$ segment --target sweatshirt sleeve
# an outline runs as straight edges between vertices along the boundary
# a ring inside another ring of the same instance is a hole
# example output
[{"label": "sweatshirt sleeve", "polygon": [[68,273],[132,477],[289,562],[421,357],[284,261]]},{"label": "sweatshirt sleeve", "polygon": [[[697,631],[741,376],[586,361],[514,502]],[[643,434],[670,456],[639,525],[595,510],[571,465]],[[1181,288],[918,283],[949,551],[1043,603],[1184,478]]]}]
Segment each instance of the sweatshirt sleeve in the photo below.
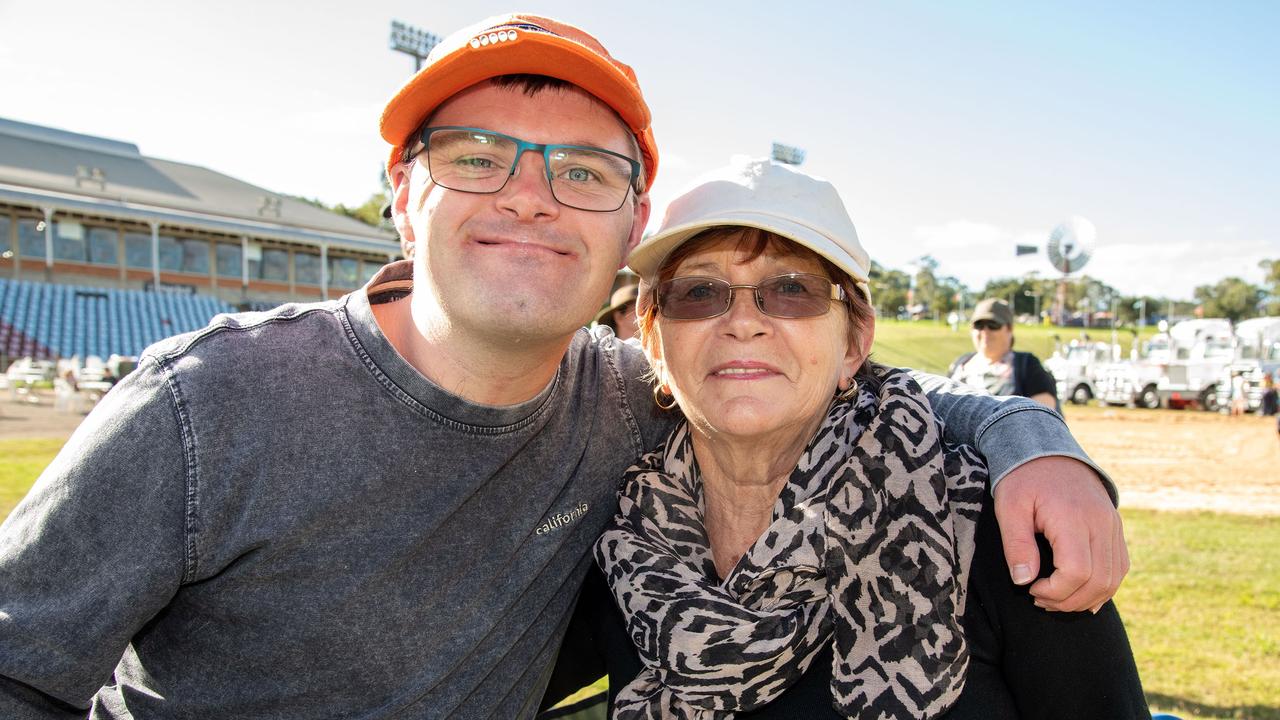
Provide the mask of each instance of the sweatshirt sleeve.
[{"label": "sweatshirt sleeve", "polygon": [[1066,456],[1082,461],[1097,473],[1115,503],[1118,496],[1114,482],[1084,451],[1069,432],[1063,419],[1057,412],[1027,398],[1008,396],[990,396],[939,376],[912,370],[911,374],[923,389],[934,411],[945,424],[944,437],[948,442],[974,446],[987,462],[992,492],[1008,473],[1022,464],[1041,457]]},{"label": "sweatshirt sleeve", "polygon": [[193,490],[186,449],[194,441],[181,425],[180,406],[161,365],[150,357],[105,396],[88,416],[0,528],[0,718],[84,717],[97,690],[111,679],[113,671],[136,633],[172,599],[188,568],[188,492]]}]

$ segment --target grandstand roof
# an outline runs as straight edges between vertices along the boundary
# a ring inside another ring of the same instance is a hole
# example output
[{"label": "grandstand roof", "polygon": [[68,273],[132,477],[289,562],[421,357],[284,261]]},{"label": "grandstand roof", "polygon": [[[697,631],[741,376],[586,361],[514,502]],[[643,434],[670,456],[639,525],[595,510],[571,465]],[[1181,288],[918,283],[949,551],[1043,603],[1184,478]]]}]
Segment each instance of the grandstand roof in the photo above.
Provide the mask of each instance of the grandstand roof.
[{"label": "grandstand roof", "polygon": [[322,243],[367,251],[398,253],[398,240],[395,234],[199,166],[147,157],[134,144],[0,118],[0,201],[59,210],[262,238],[272,238],[310,244]]}]

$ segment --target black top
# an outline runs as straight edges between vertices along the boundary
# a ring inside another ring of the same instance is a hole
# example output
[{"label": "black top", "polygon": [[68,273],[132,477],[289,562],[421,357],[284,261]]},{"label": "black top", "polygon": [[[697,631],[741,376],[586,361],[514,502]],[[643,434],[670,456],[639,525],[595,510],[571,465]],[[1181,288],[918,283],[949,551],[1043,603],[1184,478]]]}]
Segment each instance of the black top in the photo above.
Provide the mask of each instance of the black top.
[{"label": "black top", "polygon": [[[989,501],[977,525],[975,554],[969,581],[964,627],[972,656],[965,688],[956,706],[944,716],[948,720],[1001,720],[1007,718],[1110,719],[1150,718],[1129,643],[1116,608],[1109,601],[1099,613],[1050,613],[1035,607],[1027,590],[1010,582],[995,515]],[[618,610],[598,568],[589,573],[548,691],[547,705],[604,674],[607,668],[612,692],[621,688],[643,669],[626,631],[622,613]],[[829,647],[819,654],[799,681],[776,700],[756,710],[736,714],[737,718],[841,718],[832,707],[830,688],[832,653]],[[1052,571],[1052,557],[1048,544],[1040,537],[1042,578]]]}]

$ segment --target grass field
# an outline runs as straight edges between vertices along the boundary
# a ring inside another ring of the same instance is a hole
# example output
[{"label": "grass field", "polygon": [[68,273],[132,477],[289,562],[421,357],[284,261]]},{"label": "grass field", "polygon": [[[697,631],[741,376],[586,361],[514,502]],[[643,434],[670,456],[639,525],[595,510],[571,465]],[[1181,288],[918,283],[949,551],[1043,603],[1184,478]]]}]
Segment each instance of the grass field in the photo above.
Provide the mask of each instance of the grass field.
[{"label": "grass field", "polygon": [[1224,718],[1280,720],[1280,553],[1280,519],[1204,513],[1165,513],[1150,511],[1123,512],[1133,568],[1116,600],[1129,632],[1148,699],[1154,708],[1201,720]]},{"label": "grass field", "polygon": [[0,519],[7,517],[17,503],[25,494],[38,475],[47,465],[64,443],[64,439],[40,439],[38,440],[0,440],[0,482]]},{"label": "grass field", "polygon": [[[1116,599],[1129,631],[1148,698],[1155,709],[1176,713],[1189,720],[1280,720],[1280,553],[1280,520],[1205,513],[1170,513],[1130,510],[1123,512],[1134,567]],[[62,440],[0,440],[0,516],[6,516],[62,444]]]},{"label": "grass field", "polygon": [[[963,326],[954,332],[945,324],[928,321],[910,322],[879,319],[872,356],[880,362],[895,366],[904,366],[935,373],[943,373],[958,356],[974,349],[968,328]],[[1111,332],[1106,328],[1064,328],[1029,325],[1018,325],[1015,329],[1015,348],[1033,353],[1043,360],[1053,354],[1055,334],[1066,343],[1087,332],[1091,339],[1099,341],[1111,341]],[[1126,356],[1133,336],[1128,330],[1120,330],[1115,334]],[[1140,334],[1145,340],[1155,333],[1155,328],[1148,327]]]}]

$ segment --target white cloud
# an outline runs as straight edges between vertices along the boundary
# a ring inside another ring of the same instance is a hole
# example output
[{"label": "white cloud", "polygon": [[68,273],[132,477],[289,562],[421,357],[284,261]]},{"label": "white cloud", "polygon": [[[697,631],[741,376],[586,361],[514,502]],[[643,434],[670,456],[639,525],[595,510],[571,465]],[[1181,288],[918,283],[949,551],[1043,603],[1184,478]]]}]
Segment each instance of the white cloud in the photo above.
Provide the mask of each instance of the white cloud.
[{"label": "white cloud", "polygon": [[1019,276],[1032,272],[1043,274],[1052,269],[1038,256],[1016,257],[1015,249],[1018,244],[1042,246],[1046,232],[1022,229],[1014,230],[986,222],[962,219],[935,225],[916,226],[911,232],[910,242],[885,242],[869,243],[872,257],[887,267],[906,270],[911,262],[924,255],[932,256],[939,264],[937,271],[940,275],[955,276],[974,290],[980,290],[988,280],[997,277]]},{"label": "white cloud", "polygon": [[[1244,239],[1239,228],[1227,225],[1218,232],[1233,235],[1230,252],[1215,251],[1214,241],[1100,243],[1083,272],[1099,279],[1123,293],[1190,298],[1195,288],[1233,275],[1258,284],[1262,279],[1260,260],[1280,257],[1280,250],[1268,241]],[[977,292],[991,279],[1035,273],[1042,277],[1056,277],[1059,273],[1049,265],[1043,251],[1050,230],[1012,229],[988,222],[960,219],[941,224],[916,226],[910,233],[910,242],[889,242],[867,243],[873,259],[887,267],[909,271],[911,262],[923,255],[930,255],[939,262],[937,273],[956,277]],[[1037,254],[1015,257],[1016,245],[1032,245],[1038,248]]]}]

